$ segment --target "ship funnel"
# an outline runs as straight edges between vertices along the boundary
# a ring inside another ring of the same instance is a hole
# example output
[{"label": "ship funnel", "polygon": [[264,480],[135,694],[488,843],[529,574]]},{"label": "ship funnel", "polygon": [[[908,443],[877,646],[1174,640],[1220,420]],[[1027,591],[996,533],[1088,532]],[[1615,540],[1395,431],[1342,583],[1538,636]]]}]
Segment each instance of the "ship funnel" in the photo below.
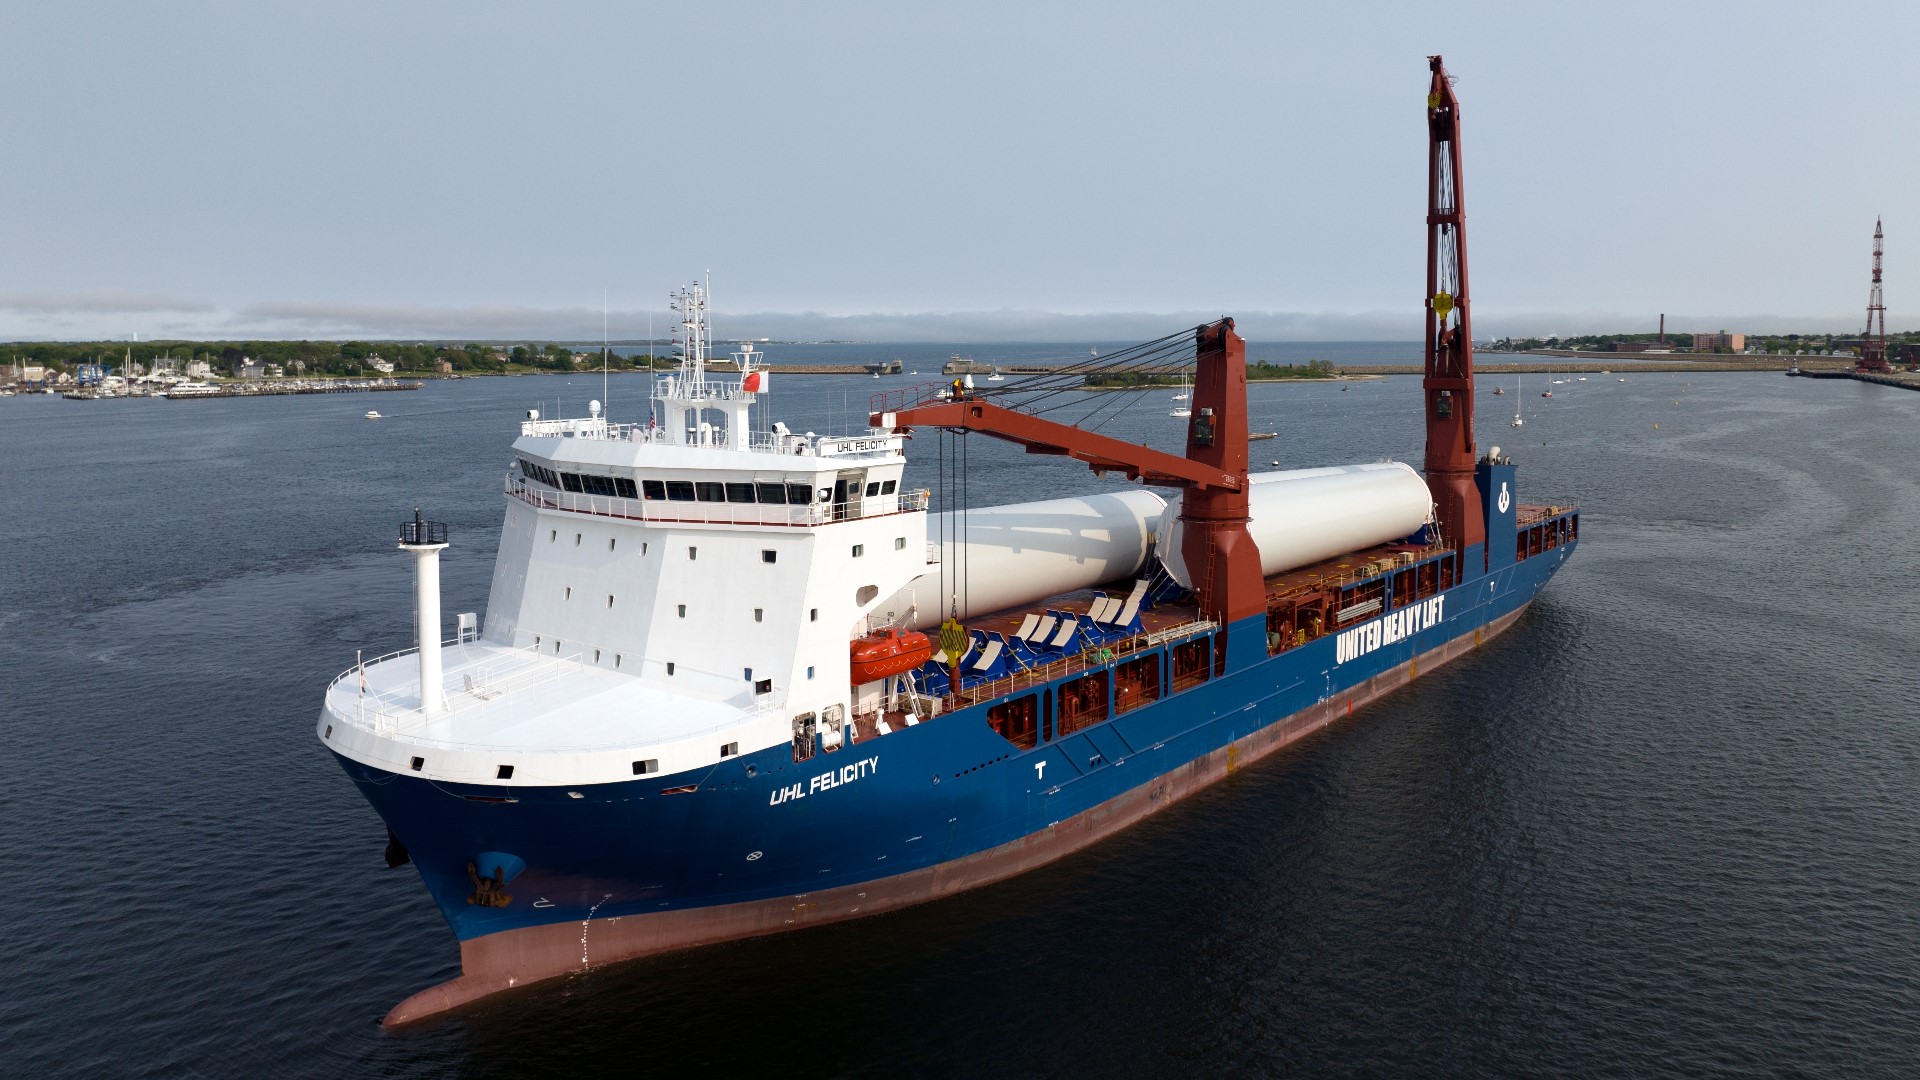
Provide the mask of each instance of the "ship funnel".
[{"label": "ship funnel", "polygon": [[441,657],[441,622],[438,555],[448,544],[446,523],[426,521],[416,506],[413,519],[402,524],[400,530],[399,547],[412,553],[415,567],[416,621],[420,685],[420,707],[423,715],[431,719],[445,710],[445,703]]}]

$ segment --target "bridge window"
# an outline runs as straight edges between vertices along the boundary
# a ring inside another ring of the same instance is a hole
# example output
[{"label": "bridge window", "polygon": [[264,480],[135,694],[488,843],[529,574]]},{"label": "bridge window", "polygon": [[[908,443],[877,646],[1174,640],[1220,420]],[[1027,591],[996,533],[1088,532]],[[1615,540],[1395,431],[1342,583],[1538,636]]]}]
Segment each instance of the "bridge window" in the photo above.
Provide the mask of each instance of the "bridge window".
[{"label": "bridge window", "polygon": [[560,473],[564,489],[570,492],[583,493],[580,475],[572,473]]},{"label": "bridge window", "polygon": [[880,493],[880,483],[877,481],[873,481],[866,484],[865,497],[877,497]]},{"label": "bridge window", "polygon": [[748,482],[729,482],[724,485],[727,501],[734,503],[756,503],[756,498],[755,484]]},{"label": "bridge window", "polygon": [[686,502],[695,500],[695,491],[693,483],[688,481],[666,481],[666,488],[668,501]]},{"label": "bridge window", "polygon": [[725,486],[722,482],[704,481],[695,483],[698,501],[705,502],[726,502]]},{"label": "bridge window", "polygon": [[881,495],[894,494],[896,491],[897,481],[889,479],[883,482],[881,488]]},{"label": "bridge window", "polygon": [[[790,483],[786,485],[787,491],[787,503],[791,505],[809,505],[813,500],[812,491],[809,485],[804,483],[796,484]],[[829,489],[826,494],[830,497],[831,493]]]},{"label": "bridge window", "polygon": [[635,483],[632,479],[623,477],[614,478],[618,496],[624,498],[632,499],[638,497]]},{"label": "bridge window", "polygon": [[648,500],[665,500],[667,495],[665,482],[658,480],[643,480],[641,485],[644,498]]}]

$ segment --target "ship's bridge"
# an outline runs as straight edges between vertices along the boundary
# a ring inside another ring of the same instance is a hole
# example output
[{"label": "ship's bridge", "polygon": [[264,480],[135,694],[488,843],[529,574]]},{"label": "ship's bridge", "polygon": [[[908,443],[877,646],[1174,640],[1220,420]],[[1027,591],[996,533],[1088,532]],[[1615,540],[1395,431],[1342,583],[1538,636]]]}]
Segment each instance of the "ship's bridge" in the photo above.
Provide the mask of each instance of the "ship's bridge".
[{"label": "ship's bridge", "polygon": [[506,493],[533,506],[639,521],[808,526],[926,509],[928,492],[902,490],[905,436],[882,430],[846,437],[791,433],[783,425],[742,435],[737,444],[705,444],[666,437],[656,425],[614,424],[597,415],[586,418],[523,421],[514,447],[516,460],[505,481]]}]

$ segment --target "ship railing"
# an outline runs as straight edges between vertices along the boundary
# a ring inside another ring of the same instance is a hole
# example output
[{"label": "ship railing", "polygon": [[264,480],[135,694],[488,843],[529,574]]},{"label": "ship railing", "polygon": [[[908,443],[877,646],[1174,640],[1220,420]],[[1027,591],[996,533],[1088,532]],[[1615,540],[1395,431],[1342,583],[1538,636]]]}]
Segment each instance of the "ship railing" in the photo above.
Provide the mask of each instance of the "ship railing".
[{"label": "ship railing", "polygon": [[510,471],[504,478],[504,493],[535,507],[599,516],[649,522],[813,527],[847,520],[876,518],[894,514],[926,510],[930,500],[930,491],[919,489],[862,499],[849,504],[817,503],[800,506],[751,503],[691,502],[638,499],[560,491],[537,485]]},{"label": "ship railing", "polygon": [[[546,641],[538,639],[503,654],[501,647],[490,648],[482,658],[443,669],[446,718],[538,687],[550,685],[589,669],[608,670],[600,658],[621,655],[609,648],[577,643],[562,647],[560,652],[546,652]],[[340,683],[356,679],[364,668],[417,655],[418,650],[410,647],[364,661],[340,674],[328,688],[329,711],[378,733],[400,734],[426,726],[427,717],[419,705],[421,690],[418,678],[381,692],[362,691],[353,698],[350,718],[333,706],[333,691]],[[784,707],[784,695],[758,695],[745,704],[726,702],[752,718]],[[639,677],[649,665],[664,672],[667,663],[636,656],[633,670],[624,673]],[[709,676],[718,687],[734,681],[723,674],[680,664],[684,672]],[[724,730],[740,722],[730,719],[702,729],[676,732],[677,738]],[[448,649],[463,644],[457,637],[441,643]]]},{"label": "ship railing", "polygon": [[1516,507],[1516,525],[1522,528],[1578,509],[1578,504],[1571,500],[1561,500],[1556,499],[1541,503],[1522,503]]},{"label": "ship railing", "polygon": [[1160,630],[1138,634],[1113,642],[1085,647],[1078,653],[1011,673],[1007,676],[970,686],[956,693],[949,693],[943,700],[943,711],[949,711],[995,699],[1047,684],[1064,677],[1096,669],[1106,669],[1134,655],[1170,642],[1181,641],[1214,630],[1218,624],[1211,620],[1197,619]]},{"label": "ship railing", "polygon": [[[542,655],[531,646],[505,658],[492,650],[485,658],[447,667],[442,672],[446,701],[445,716],[456,716],[463,710],[540,685],[554,683],[585,668],[581,654]],[[379,693],[363,690],[352,699],[350,719],[366,729],[382,733],[400,733],[426,724],[427,718],[420,706],[421,686],[417,678]],[[363,668],[418,654],[416,649],[405,649],[367,660],[341,674],[329,689],[330,704],[334,688],[342,682],[358,678]],[[458,638],[443,641],[443,649],[460,645]]]}]

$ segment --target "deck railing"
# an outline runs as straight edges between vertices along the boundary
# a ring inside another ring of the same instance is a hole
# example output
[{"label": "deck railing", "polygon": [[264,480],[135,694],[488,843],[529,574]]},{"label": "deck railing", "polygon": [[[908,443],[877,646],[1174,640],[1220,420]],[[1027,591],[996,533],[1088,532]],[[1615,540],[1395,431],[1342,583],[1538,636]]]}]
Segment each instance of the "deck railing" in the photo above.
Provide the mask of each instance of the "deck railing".
[{"label": "deck railing", "polygon": [[1210,620],[1193,620],[1164,630],[1133,635],[1115,642],[1084,647],[1079,653],[1053,660],[948,694],[942,699],[942,711],[950,711],[1012,694],[1090,670],[1107,668],[1130,656],[1172,641],[1184,640],[1212,630],[1218,625]]}]

